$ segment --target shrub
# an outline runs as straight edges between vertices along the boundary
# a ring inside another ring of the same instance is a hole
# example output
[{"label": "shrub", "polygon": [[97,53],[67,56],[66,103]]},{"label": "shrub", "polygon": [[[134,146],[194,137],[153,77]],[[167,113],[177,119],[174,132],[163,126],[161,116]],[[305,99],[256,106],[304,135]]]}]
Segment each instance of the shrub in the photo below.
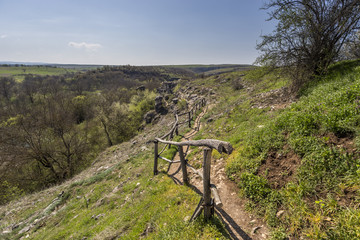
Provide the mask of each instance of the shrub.
[{"label": "shrub", "polygon": [[10,201],[20,197],[23,196],[24,192],[16,186],[11,185],[9,182],[5,181],[4,181],[0,183],[0,205],[4,204]]}]

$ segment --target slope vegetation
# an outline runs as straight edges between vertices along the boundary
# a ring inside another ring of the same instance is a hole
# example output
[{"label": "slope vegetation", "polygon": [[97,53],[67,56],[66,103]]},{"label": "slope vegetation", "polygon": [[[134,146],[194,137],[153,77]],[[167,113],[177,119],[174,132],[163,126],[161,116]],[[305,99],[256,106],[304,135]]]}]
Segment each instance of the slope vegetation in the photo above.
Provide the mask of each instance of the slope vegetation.
[{"label": "slope vegetation", "polygon": [[236,86],[242,85],[236,94],[224,85],[220,87],[218,78],[212,78],[211,84],[219,89],[222,96],[218,105],[208,116],[208,125],[199,137],[218,137],[231,142],[236,150],[227,160],[227,169],[228,177],[234,180],[240,188],[240,195],[248,199],[247,208],[263,217],[273,229],[272,238],[277,239],[297,239],[301,238],[318,239],[358,239],[360,235],[359,220],[360,213],[358,209],[359,199],[359,139],[360,61],[336,63],[326,76],[304,89],[296,102],[286,91],[286,79],[282,79],[276,72],[266,73],[266,69],[260,69],[249,73],[241,79],[232,74],[221,77]]},{"label": "slope vegetation", "polygon": [[[206,96],[211,107],[202,118],[200,131],[192,139],[212,138],[230,142],[235,150],[230,156],[220,154],[214,151],[212,157],[217,166],[224,166],[227,177],[239,186],[236,192],[243,205],[238,207],[264,219],[271,230],[271,239],[358,239],[360,235],[360,213],[358,209],[360,182],[359,157],[360,61],[341,62],[333,66],[327,76],[308,86],[296,97],[287,92],[288,80],[279,73],[262,68],[244,72],[230,72],[189,81],[182,80],[176,97],[180,99],[178,104],[184,105],[185,97],[202,93]],[[98,157],[91,167],[62,184],[28,196],[0,207],[0,236],[5,239],[89,239],[231,239],[227,226],[217,217],[206,223],[200,218],[193,222],[188,222],[200,198],[191,188],[175,184],[167,174],[168,164],[160,163],[160,174],[154,177],[152,173],[153,152],[151,140],[167,132],[173,120],[173,116],[169,114],[163,116],[154,123],[147,125],[142,133],[129,141],[109,148]],[[239,226],[253,239],[260,239],[261,226],[253,225],[255,221],[249,221],[247,226]],[[194,166],[201,166],[201,149],[192,149],[188,156]],[[168,159],[174,155],[173,149],[168,149]],[[224,169],[216,168],[219,173]],[[184,128],[179,132],[189,131]]]},{"label": "slope vegetation", "polygon": [[[198,194],[188,187],[177,185],[166,174],[167,165],[163,163],[159,165],[160,175],[153,177],[153,157],[152,140],[157,136],[162,135],[172,127],[173,116],[170,114],[163,117],[152,125],[147,125],[142,134],[137,136],[130,141],[109,148],[99,156],[92,166],[70,180],[62,184],[28,196],[1,207],[1,237],[5,239],[18,239],[22,238],[37,239],[137,239],[141,238],[156,239],[209,239],[216,238],[225,239],[229,237],[224,226],[217,218],[205,224],[201,218],[192,223],[188,222],[200,198]],[[166,154],[171,157],[172,149],[168,149]],[[180,132],[186,132],[186,129],[179,129]]]}]

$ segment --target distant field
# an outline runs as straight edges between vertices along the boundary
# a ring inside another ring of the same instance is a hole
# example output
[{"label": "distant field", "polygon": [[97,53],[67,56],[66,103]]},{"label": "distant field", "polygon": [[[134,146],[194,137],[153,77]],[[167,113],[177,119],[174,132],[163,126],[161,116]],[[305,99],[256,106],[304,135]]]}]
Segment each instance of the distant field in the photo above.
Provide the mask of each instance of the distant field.
[{"label": "distant field", "polygon": [[13,76],[17,81],[21,81],[26,77],[24,76],[28,74],[41,75],[60,75],[68,73],[77,72],[81,69],[74,70],[76,69],[56,68],[57,67],[42,66],[0,66],[0,77],[3,76]]},{"label": "distant field", "polygon": [[166,67],[170,67],[186,69],[198,74],[202,73],[206,75],[210,75],[228,72],[233,71],[241,71],[251,69],[255,67],[253,65],[245,64],[213,64],[207,65],[195,64],[193,65],[173,65],[163,66]]}]

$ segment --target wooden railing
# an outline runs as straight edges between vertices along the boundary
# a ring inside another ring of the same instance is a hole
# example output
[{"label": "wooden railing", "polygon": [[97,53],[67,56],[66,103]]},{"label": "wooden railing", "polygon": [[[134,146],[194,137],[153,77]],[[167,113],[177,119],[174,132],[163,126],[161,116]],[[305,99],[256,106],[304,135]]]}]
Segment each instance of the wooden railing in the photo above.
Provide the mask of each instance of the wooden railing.
[{"label": "wooden railing", "polygon": [[[178,130],[181,125],[187,124],[190,129],[191,127],[191,123],[197,111],[206,106],[206,102],[205,98],[203,98],[198,101],[194,103],[193,107],[188,111],[180,114],[177,112],[174,113],[174,116],[175,120],[170,131],[159,138],[164,140],[168,139],[170,142],[174,137],[175,135],[179,135],[179,134]],[[170,148],[172,144],[168,144],[160,151],[159,155],[163,153],[166,149],[166,147]],[[154,165],[154,174],[156,175],[157,173],[157,159]],[[183,116],[187,116],[180,123],[179,120],[180,118],[184,118]],[[168,160],[162,159],[166,161],[171,161],[169,160]]]},{"label": "wooden railing", "polygon": [[[178,134],[178,129],[179,125],[186,123],[191,127],[191,121],[197,111],[206,106],[206,99],[202,99],[194,105],[194,106],[190,111],[180,114],[175,113],[175,120],[173,126],[170,131],[161,137],[154,140],[154,175],[158,175],[158,158],[167,161],[170,165],[174,163],[181,163],[181,167],[184,185],[189,185],[187,169],[188,168],[203,179],[203,195],[195,211],[190,220],[191,221],[200,215],[203,210],[204,212],[204,216],[205,220],[210,219],[214,212],[214,204],[218,207],[222,207],[222,203],[215,185],[210,183],[211,158],[212,150],[215,149],[220,153],[232,154],[231,153],[233,149],[230,143],[213,139],[209,139],[195,140],[179,142],[172,141],[174,134]],[[203,152],[203,169],[202,173],[189,164],[186,157],[190,146],[204,147]],[[172,145],[177,146],[180,160],[173,160],[167,159],[160,155],[165,151],[166,147],[170,147]],[[179,116],[188,116],[188,120],[179,123]],[[159,143],[166,144],[159,153]],[[188,147],[184,153],[183,146]],[[212,193],[213,198],[210,197]],[[166,138],[170,138],[167,141]]]}]

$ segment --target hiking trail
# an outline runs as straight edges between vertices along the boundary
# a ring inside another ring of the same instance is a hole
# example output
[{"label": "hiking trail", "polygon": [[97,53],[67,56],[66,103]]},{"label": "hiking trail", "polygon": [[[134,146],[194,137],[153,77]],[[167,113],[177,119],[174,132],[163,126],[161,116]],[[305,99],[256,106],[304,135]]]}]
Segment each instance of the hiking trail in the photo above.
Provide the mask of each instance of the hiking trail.
[{"label": "hiking trail", "polygon": [[[238,188],[234,182],[228,179],[225,172],[225,164],[226,166],[225,159],[221,158],[217,160],[211,159],[211,183],[216,185],[223,205],[221,208],[215,207],[215,213],[222,221],[225,225],[232,239],[247,240],[263,240],[269,238],[270,232],[263,220],[256,217],[245,210],[245,200],[242,200],[238,195]],[[186,141],[191,140],[202,127],[200,121],[210,106],[206,106],[203,110],[197,117],[194,124],[189,132],[184,135],[181,141]],[[181,165],[179,162],[170,164],[168,174],[174,181],[177,184],[183,184],[182,177]],[[190,171],[188,173],[190,186],[194,188],[197,193],[202,194],[203,190],[203,181],[199,176]],[[180,160],[178,151],[173,160]],[[192,159],[189,159],[189,163],[191,164]],[[202,172],[202,168],[197,170]],[[190,148],[188,154],[191,150]]]}]

